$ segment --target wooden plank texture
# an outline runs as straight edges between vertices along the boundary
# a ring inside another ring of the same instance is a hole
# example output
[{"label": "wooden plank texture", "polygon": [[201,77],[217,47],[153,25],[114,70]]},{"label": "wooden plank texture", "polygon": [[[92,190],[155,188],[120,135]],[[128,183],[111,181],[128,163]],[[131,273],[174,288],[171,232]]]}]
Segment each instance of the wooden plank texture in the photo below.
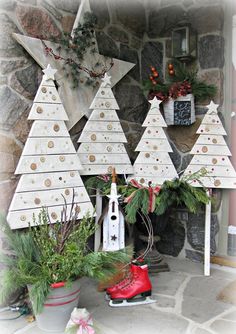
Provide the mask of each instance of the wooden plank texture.
[{"label": "wooden plank texture", "polygon": [[32,155],[39,155],[58,154],[71,154],[76,152],[71,140],[70,137],[66,138],[56,138],[46,137],[44,138],[28,138],[22,153],[23,156]]},{"label": "wooden plank texture", "polygon": [[110,121],[95,121],[89,120],[89,122],[87,122],[83,130],[83,131],[90,132],[88,131],[107,132],[123,132],[120,122]]},{"label": "wooden plank texture", "polygon": [[94,99],[89,109],[96,109],[115,110],[119,110],[119,107],[115,99],[103,98],[96,98],[98,99]]},{"label": "wooden plank texture", "polygon": [[198,134],[211,135],[211,134],[214,135],[214,134],[219,135],[227,135],[227,134],[222,126],[223,125],[213,124],[201,124],[196,133]]},{"label": "wooden plank texture", "polygon": [[91,143],[91,147],[93,152],[93,145],[95,145],[95,143],[104,143],[104,145],[108,145],[108,143],[112,144],[112,146],[115,145],[111,143],[125,143],[128,141],[127,140],[123,132],[99,132],[93,131],[89,132],[83,131],[78,141],[80,143]]},{"label": "wooden plank texture", "polygon": [[37,156],[21,156],[15,172],[15,174],[27,174],[47,172],[68,171],[78,170],[83,169],[77,154],[69,154],[67,155],[59,155]]},{"label": "wooden plank texture", "polygon": [[132,174],[133,172],[133,168],[131,164],[116,164],[115,161],[111,161],[111,164],[95,165],[83,165],[83,170],[80,171],[80,174],[83,175],[92,175],[107,174],[111,174],[112,172],[112,168],[114,168],[115,167],[117,175],[118,174]]},{"label": "wooden plank texture", "polygon": [[100,88],[97,92],[94,98],[96,99],[98,98],[105,99],[109,98],[111,99],[115,99],[114,95],[111,89],[111,87],[100,87]]},{"label": "wooden plank texture", "polygon": [[191,164],[191,166],[188,166],[186,170],[186,173],[191,174],[197,172],[202,169],[207,171],[209,173],[207,174],[210,178],[212,176],[216,176],[231,177],[236,178],[236,172],[231,164],[231,166],[224,166],[206,165],[197,165]]},{"label": "wooden plank texture", "polygon": [[148,113],[142,125],[144,127],[150,127],[154,126],[167,127],[166,123],[163,118],[159,115],[153,114],[153,115]]},{"label": "wooden plank texture", "polygon": [[133,167],[134,167],[134,174],[138,176],[152,176],[156,177],[158,176],[165,177],[169,177],[169,179],[170,179],[177,176],[177,173],[173,165],[158,165],[160,164],[151,165],[137,164],[135,163]]},{"label": "wooden plank texture", "polygon": [[191,181],[191,185],[195,187],[201,187],[203,186],[207,188],[215,188],[232,189],[236,189],[236,182],[235,178],[220,177],[216,176],[213,176],[209,177],[203,177],[200,179],[201,183],[200,184],[197,180],[192,182]]},{"label": "wooden plank texture", "polygon": [[16,192],[33,191],[41,190],[46,189],[56,189],[61,188],[61,189],[69,187],[73,187],[84,186],[80,176],[79,172],[76,170],[74,171],[57,172],[45,173],[29,174],[25,174],[21,176],[17,186]]},{"label": "wooden plank texture", "polygon": [[167,139],[148,139],[146,140],[142,138],[141,139],[138,145],[135,150],[136,151],[147,151],[172,152],[172,149]]},{"label": "wooden plank texture", "polygon": [[[228,157],[229,156],[211,155],[213,156],[205,155],[194,155],[191,161],[191,164],[207,165],[224,166],[231,166],[231,163]],[[218,154],[221,152],[217,152]]]},{"label": "wooden plank texture", "polygon": [[195,144],[215,145],[222,145],[227,146],[226,142],[225,141],[223,136],[213,135],[200,135],[197,140]]},{"label": "wooden plank texture", "polygon": [[[29,225],[34,226],[33,221],[33,215],[35,215],[36,219],[41,210],[40,208],[36,209],[32,209],[21,211],[13,211],[9,212],[7,216],[7,220],[11,228],[12,229],[16,229],[28,227]],[[92,215],[94,211],[93,207],[90,201],[85,203],[78,203],[78,210],[80,210],[78,214],[78,219],[82,219],[89,211],[91,216]],[[53,207],[48,207],[48,212],[52,223],[56,223],[60,219],[63,206],[55,206]],[[68,212],[70,212],[71,206],[72,205],[68,205]]]},{"label": "wooden plank texture", "polygon": [[43,84],[41,84],[36,94],[34,101],[35,102],[39,103],[39,102],[43,103],[47,103],[60,104],[62,103],[56,88],[52,86],[47,86]]},{"label": "wooden plank texture", "polygon": [[68,117],[64,108],[62,104],[58,104],[40,103],[33,103],[28,119],[31,120],[61,120],[68,121]]},{"label": "wooden plank texture", "polygon": [[124,153],[122,154],[112,154],[112,157],[111,154],[92,154],[94,153],[88,154],[83,154],[85,153],[81,154],[77,154],[79,155],[80,162],[81,160],[82,165],[86,165],[91,164],[89,165],[100,164],[109,164],[113,162],[114,162],[117,164],[130,164],[130,161],[128,155]]},{"label": "wooden plank texture", "polygon": [[107,121],[119,121],[119,118],[115,110],[109,110],[101,109],[99,110],[93,110],[91,115],[89,119],[89,120],[94,121],[102,121],[100,120]]},{"label": "wooden plank texture", "polygon": [[166,135],[162,127],[149,127],[145,129],[145,131],[142,136],[142,139],[152,139],[161,138],[166,139]]},{"label": "wooden plank texture", "polygon": [[151,164],[168,165],[172,165],[173,163],[169,155],[165,152],[151,152],[145,151],[147,152],[140,152],[137,157],[135,161],[135,164]]},{"label": "wooden plank texture", "polygon": [[89,202],[90,199],[84,186],[80,186],[82,187],[77,187],[71,188],[46,190],[25,192],[18,192],[14,194],[9,210],[10,211],[14,211],[30,209],[39,208],[43,206],[55,206],[64,204],[64,197],[67,204],[72,204],[73,192],[73,188],[75,195],[74,201],[77,203]]},{"label": "wooden plank texture", "polygon": [[162,177],[158,176],[154,177],[153,175],[151,176],[143,175],[145,176],[133,175],[133,176],[131,175],[128,180],[134,179],[139,183],[144,186],[146,186],[148,187],[150,183],[150,181],[152,186],[161,185],[167,180],[169,180],[172,178],[170,177]]},{"label": "wooden plank texture", "polygon": [[194,145],[190,153],[190,154],[212,155],[216,155],[220,153],[221,154],[225,156],[231,156],[231,153],[228,147],[227,146],[219,145],[196,145],[198,144]]},{"label": "wooden plank texture", "polygon": [[36,138],[45,137],[70,137],[64,121],[60,121],[42,120],[36,120],[33,124],[30,131],[28,138],[29,138],[38,137]]},{"label": "wooden plank texture", "polygon": [[118,143],[120,144],[114,143],[96,143],[92,142],[94,143],[83,143],[79,146],[78,153],[102,153],[100,154],[107,152],[112,154],[121,153],[126,153],[126,151],[123,143]]}]

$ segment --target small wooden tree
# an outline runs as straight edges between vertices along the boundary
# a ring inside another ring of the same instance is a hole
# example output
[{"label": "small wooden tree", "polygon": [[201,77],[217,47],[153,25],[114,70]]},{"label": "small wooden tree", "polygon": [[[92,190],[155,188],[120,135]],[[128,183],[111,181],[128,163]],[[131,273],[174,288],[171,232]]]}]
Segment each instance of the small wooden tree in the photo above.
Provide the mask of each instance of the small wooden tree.
[{"label": "small wooden tree", "polygon": [[167,127],[167,126],[160,112],[159,107],[161,101],[154,98],[151,102],[151,107],[142,126],[147,128],[146,129],[143,135],[135,150],[140,152],[137,157],[134,164],[134,174],[130,177],[136,179],[140,184],[148,186],[149,184],[155,185],[161,185],[164,181],[179,177],[168,152],[172,152],[172,150],[165,133],[162,127]]},{"label": "small wooden tree", "polygon": [[33,105],[28,118],[34,121],[16,170],[14,174],[22,174],[11,203],[8,214],[7,220],[12,229],[27,227],[34,224],[33,215],[37,216],[43,206],[47,207],[50,220],[54,223],[60,219],[63,206],[66,202],[68,211],[73,203],[74,210],[78,213],[78,219],[82,218],[87,212],[93,213],[93,207],[78,171],[82,167],[65,124],[68,119],[53,81],[56,70],[52,69],[49,65],[43,72],[45,73],[34,100]]},{"label": "small wooden tree", "polygon": [[[200,126],[196,134],[200,134],[190,153],[194,155],[190,163],[184,173],[184,175],[190,175],[202,169],[202,170],[208,172],[198,180],[196,179],[192,181],[191,185],[197,187],[204,187],[209,188],[209,194],[211,188],[236,189],[236,172],[229,159],[231,153],[223,137],[226,133],[218,115],[217,114],[217,105],[212,102],[208,105],[208,111],[204,117]],[[205,235],[204,258],[204,272],[206,276],[210,275],[210,238],[211,216],[211,201],[206,205],[205,222]]]},{"label": "small wooden tree", "polygon": [[93,110],[84,128],[78,141],[80,145],[78,150],[78,154],[83,167],[81,175],[111,174],[113,166],[115,168],[117,174],[130,174],[134,171],[124,145],[127,141],[116,112],[119,108],[115,98],[111,89],[110,77],[106,74],[102,81],[102,83],[90,107]]}]

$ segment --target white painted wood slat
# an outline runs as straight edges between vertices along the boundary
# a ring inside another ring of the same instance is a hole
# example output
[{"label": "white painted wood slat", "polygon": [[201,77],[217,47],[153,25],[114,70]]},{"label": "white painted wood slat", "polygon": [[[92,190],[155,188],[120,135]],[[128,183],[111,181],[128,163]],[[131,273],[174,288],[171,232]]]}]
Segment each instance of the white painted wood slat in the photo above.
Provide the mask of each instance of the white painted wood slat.
[{"label": "white painted wood slat", "polygon": [[39,88],[35,97],[34,102],[40,103],[39,102],[43,103],[47,103],[60,104],[62,103],[58,93],[55,87],[43,85],[41,84]]},{"label": "white painted wood slat", "polygon": [[134,167],[134,171],[135,175],[140,176],[152,176],[157,177],[157,176],[173,178],[173,177],[177,176],[177,173],[173,165],[157,165],[159,164],[153,165],[137,164],[135,163],[133,167]]},{"label": "white painted wood slat", "polygon": [[144,127],[150,127],[154,126],[167,127],[166,123],[161,115],[162,114],[150,114],[148,113],[142,125]]},{"label": "white painted wood slat", "polygon": [[150,164],[167,165],[172,165],[173,163],[169,155],[165,152],[151,152],[145,151],[147,152],[140,152],[137,157],[135,161],[135,164]]},{"label": "white painted wood slat", "polygon": [[73,192],[73,188],[75,195],[74,201],[78,203],[89,202],[90,200],[86,190],[84,186],[80,187],[72,188],[45,190],[38,191],[28,192],[15,193],[12,200],[9,211],[15,211],[29,209],[39,208],[43,206],[55,206],[64,204],[64,197],[67,204],[72,204]]},{"label": "white painted wood slat", "polygon": [[16,192],[33,191],[41,190],[46,189],[56,189],[60,188],[62,189],[68,187],[74,187],[83,186],[83,183],[79,173],[77,170],[73,171],[44,173],[30,174],[25,174],[21,176],[17,186]]},{"label": "white painted wood slat", "polygon": [[75,149],[70,138],[71,137],[65,138],[57,138],[45,137],[40,139],[36,138],[28,138],[22,153],[23,156],[30,155],[36,155],[61,154],[65,154],[76,153]]},{"label": "white painted wood slat", "polygon": [[[7,220],[11,228],[12,229],[16,229],[28,227],[29,225],[33,226],[33,215],[35,215],[36,219],[41,210],[40,208],[36,209],[32,209],[21,211],[10,211],[7,216]],[[89,211],[91,216],[92,215],[93,215],[94,210],[92,205],[90,201],[85,203],[78,203],[77,209],[80,210],[78,214],[78,219],[82,219]],[[60,219],[63,206],[54,206],[52,207],[48,207],[48,212],[52,223],[56,223]],[[72,205],[68,205],[68,215],[69,213]]]},{"label": "white painted wood slat", "polygon": [[200,179],[201,183],[197,182],[199,181],[197,180],[190,182],[192,186],[197,187],[203,187],[203,186],[207,188],[215,188],[232,189],[236,189],[236,182],[235,178],[225,177],[212,176],[210,177],[203,177]]},{"label": "white painted wood slat", "polygon": [[[191,161],[191,164],[208,165],[226,166],[230,166],[231,164],[230,160],[229,160],[228,156],[212,155],[213,156],[203,155],[194,155]],[[219,151],[218,153],[220,153]]]},{"label": "white painted wood slat", "polygon": [[123,132],[120,122],[108,121],[110,122],[104,121],[95,121],[89,120],[91,121],[87,122],[85,126],[83,131],[90,132],[88,131],[107,132]]},{"label": "white painted wood slat", "polygon": [[118,164],[130,164],[130,161],[128,155],[124,153],[122,154],[112,154],[112,156],[111,158],[111,154],[98,154],[94,155],[93,153],[89,154],[83,154],[78,154],[79,156],[80,162],[81,160],[82,165],[86,165],[91,164],[89,165],[100,164],[109,164],[113,162],[111,161],[115,161],[117,165]]},{"label": "white painted wood slat", "polygon": [[220,153],[225,156],[231,156],[231,153],[228,147],[227,146],[219,145],[196,145],[198,144],[194,145],[190,153],[191,154],[211,155],[215,155]]},{"label": "white painted wood slat", "polygon": [[92,175],[107,174],[111,174],[112,172],[112,168],[115,167],[117,175],[118,174],[132,174],[133,172],[133,168],[131,164],[118,164],[111,161],[111,164],[97,165],[92,165],[94,166],[88,165],[83,165],[83,170],[80,171],[80,174],[83,175]]},{"label": "white painted wood slat", "polygon": [[150,139],[161,138],[166,139],[166,135],[162,127],[149,127],[145,129],[145,131],[142,136],[142,139]]},{"label": "white painted wood slat", "polygon": [[115,145],[112,143],[125,143],[128,141],[127,140],[123,132],[101,132],[91,131],[89,132],[83,131],[78,141],[80,143],[91,143],[92,147],[91,145],[91,149],[95,143],[104,143],[106,146],[109,142],[111,145]]},{"label": "white painted wood slat", "polygon": [[206,113],[203,119],[201,124],[208,124],[213,125],[222,124],[218,115],[216,114],[211,114],[213,115],[207,114]]},{"label": "white painted wood slat", "polygon": [[105,99],[109,98],[111,99],[115,99],[114,95],[110,87],[101,87],[97,92],[94,98],[96,99],[98,98]]},{"label": "white painted wood slat", "polygon": [[113,154],[122,153],[126,153],[126,151],[123,143],[118,143],[120,144],[114,143],[82,143],[79,147],[78,151],[76,152],[81,153],[95,153],[93,154],[99,153],[103,154],[108,152],[109,153]]},{"label": "white painted wood slat", "polygon": [[172,149],[167,139],[144,139],[142,137],[138,145],[135,150],[136,151],[147,151],[172,152]]},{"label": "white painted wood slat", "polygon": [[27,174],[47,172],[69,171],[78,170],[82,169],[82,166],[78,157],[77,154],[70,154],[66,155],[59,155],[37,156],[21,156],[15,172],[15,174]]},{"label": "white painted wood slat", "polygon": [[33,124],[30,131],[28,138],[38,137],[70,137],[64,121],[57,121],[45,120],[47,121],[41,120],[36,120]]},{"label": "white painted wood slat", "polygon": [[236,172],[231,164],[231,166],[226,166],[208,165],[197,165],[191,164],[191,166],[188,166],[186,170],[185,174],[191,174],[197,172],[202,169],[207,171],[208,172],[207,176],[211,177],[212,175],[216,175],[220,177],[222,176],[225,177],[236,177]]},{"label": "white painted wood slat", "polygon": [[224,129],[222,125],[205,124],[201,124],[196,133],[199,134],[209,135],[213,134],[220,135],[227,135],[227,134]]},{"label": "white painted wood slat", "polygon": [[94,99],[89,109],[96,109],[115,110],[119,110],[119,107],[115,99],[103,98],[96,98],[98,99]]},{"label": "white painted wood slat", "polygon": [[93,110],[91,115],[89,119],[92,121],[102,121],[100,120],[109,121],[119,121],[119,118],[115,110],[109,110],[102,109],[98,110]]},{"label": "white painted wood slat", "polygon": [[212,135],[200,135],[197,140],[195,144],[199,144],[214,145],[223,145],[227,146],[227,145],[223,137],[224,136]]},{"label": "white painted wood slat", "polygon": [[145,175],[141,176],[137,175],[131,175],[128,180],[134,179],[139,183],[144,186],[148,187],[150,182],[152,186],[161,185],[167,180],[169,180],[172,178],[170,177],[162,177],[158,176],[156,177],[152,175],[151,176]]},{"label": "white painted wood slat", "polygon": [[59,120],[68,121],[68,117],[64,108],[62,104],[58,104],[40,103],[33,103],[28,119],[31,120],[54,120],[58,121]]}]

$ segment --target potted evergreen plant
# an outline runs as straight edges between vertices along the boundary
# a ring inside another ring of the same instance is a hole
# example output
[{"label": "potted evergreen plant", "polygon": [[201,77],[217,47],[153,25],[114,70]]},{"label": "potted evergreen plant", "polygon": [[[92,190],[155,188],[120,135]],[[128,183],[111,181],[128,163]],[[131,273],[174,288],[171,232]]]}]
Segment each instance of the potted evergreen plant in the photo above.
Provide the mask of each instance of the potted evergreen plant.
[{"label": "potted evergreen plant", "polygon": [[198,72],[196,68],[189,68],[177,60],[167,63],[168,72],[166,82],[159,78],[159,74],[155,67],[151,66],[151,72],[148,80],[144,82],[144,90],[148,92],[148,98],[152,99],[156,96],[158,99],[163,101],[163,107],[165,119],[167,125],[190,125],[195,122],[195,99],[199,100],[199,101],[211,98],[216,94],[216,87],[203,81],[199,80],[197,76]]},{"label": "potted evergreen plant", "polygon": [[3,255],[2,261],[5,265],[5,269],[1,278],[1,302],[6,301],[10,294],[14,293],[18,289],[27,286],[29,291],[29,295],[39,328],[47,331],[54,332],[63,331],[74,307],[77,306],[80,289],[80,285],[79,278],[85,276],[97,279],[102,279],[115,272],[114,263],[121,262],[128,262],[128,257],[124,251],[110,252],[93,252],[88,247],[89,238],[93,235],[96,229],[94,219],[88,216],[79,221],[76,219],[76,215],[72,216],[66,214],[66,208],[62,214],[61,221],[51,224],[46,208],[42,208],[37,220],[36,226],[23,231],[12,231],[6,223],[2,225],[11,253]]}]

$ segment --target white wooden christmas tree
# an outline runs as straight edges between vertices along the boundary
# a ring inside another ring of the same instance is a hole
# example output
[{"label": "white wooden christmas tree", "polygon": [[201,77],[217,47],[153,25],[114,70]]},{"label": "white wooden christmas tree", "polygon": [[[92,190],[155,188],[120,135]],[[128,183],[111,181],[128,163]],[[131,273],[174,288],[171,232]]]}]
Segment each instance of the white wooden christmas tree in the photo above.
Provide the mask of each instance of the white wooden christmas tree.
[{"label": "white wooden christmas tree", "polygon": [[80,175],[87,175],[112,174],[112,168],[115,167],[117,174],[130,174],[134,171],[124,145],[127,141],[116,112],[119,108],[115,98],[111,89],[110,77],[106,74],[102,81],[102,83],[90,107],[93,110],[82,132],[78,142],[81,143],[78,150],[78,154],[83,167]]},{"label": "white wooden christmas tree", "polygon": [[141,184],[147,186],[151,183],[153,185],[162,185],[164,181],[179,177],[168,152],[172,152],[172,149],[169,143],[166,135],[162,127],[167,127],[159,108],[161,102],[155,98],[151,101],[151,106],[142,126],[146,128],[144,134],[143,134],[139,143],[135,150],[140,152],[137,157],[134,163],[134,174],[129,178],[133,178]]},{"label": "white wooden christmas tree", "polygon": [[200,187],[203,185],[208,188],[236,188],[236,172],[229,159],[231,153],[225,141],[223,136],[227,135],[217,113],[217,105],[211,102],[208,107],[208,111],[204,117],[200,126],[197,131],[199,136],[190,153],[194,155],[190,163],[184,173],[184,175],[189,175],[200,170],[202,168],[208,172],[205,176],[200,178],[200,183],[196,180],[192,184],[193,186]]},{"label": "white wooden christmas tree", "polygon": [[[209,189],[208,192],[210,195],[210,188],[217,188],[230,189],[236,188],[236,172],[229,159],[231,153],[223,137],[223,136],[227,135],[217,113],[217,107],[219,106],[211,102],[208,106],[208,111],[204,117],[200,126],[196,133],[200,135],[199,136],[190,153],[194,155],[183,175],[184,176],[190,175],[201,170],[207,171],[206,175],[198,179],[191,181],[191,185],[197,187],[205,187]],[[204,274],[209,277],[210,274],[210,242],[211,220],[211,202],[206,204],[205,219],[204,266]]]},{"label": "white wooden christmas tree", "polygon": [[56,70],[52,69],[49,65],[43,72],[45,73],[34,100],[28,119],[35,120],[33,124],[15,172],[15,174],[22,174],[10,206],[7,218],[8,223],[12,229],[22,228],[33,224],[33,215],[37,216],[42,207],[47,207],[51,222],[54,223],[61,218],[61,213],[65,199],[68,206],[68,210],[70,210],[74,192],[74,208],[78,215],[78,219],[82,218],[87,212],[93,213],[93,207],[91,203],[78,171],[82,167],[64,122],[68,119],[53,81]]}]

